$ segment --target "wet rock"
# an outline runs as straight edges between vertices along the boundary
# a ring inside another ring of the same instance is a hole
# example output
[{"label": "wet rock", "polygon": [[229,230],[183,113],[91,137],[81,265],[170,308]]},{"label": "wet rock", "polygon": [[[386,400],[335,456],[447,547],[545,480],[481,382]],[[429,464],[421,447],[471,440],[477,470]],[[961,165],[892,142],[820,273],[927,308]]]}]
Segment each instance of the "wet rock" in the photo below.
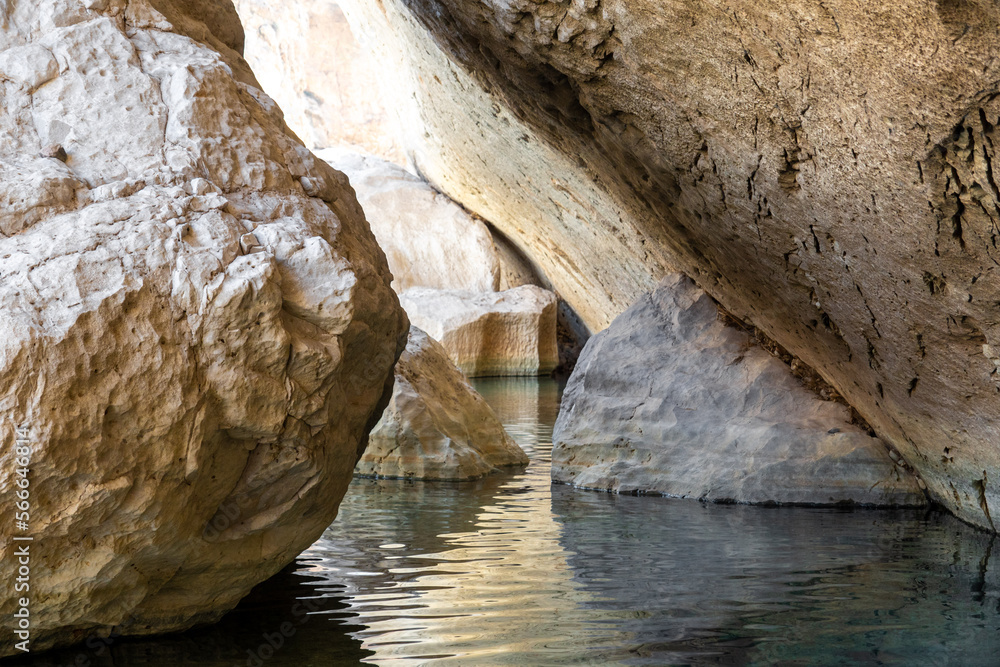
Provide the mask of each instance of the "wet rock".
[{"label": "wet rock", "polygon": [[441,342],[452,360],[467,377],[545,375],[551,373],[559,361],[556,326],[557,299],[553,293],[532,285],[527,285],[501,292],[473,292],[416,288],[408,290],[400,296],[400,301],[414,325],[424,329],[433,338]]},{"label": "wet rock", "polygon": [[[92,634],[138,635],[174,631],[217,620],[257,583],[278,571],[319,536],[335,515],[366,437],[388,400],[392,365],[403,347],[408,325],[390,285],[389,270],[344,176],[315,158],[293,138],[235,50],[240,42],[228,2],[38,0],[31,3],[0,3],[0,63],[18,62],[15,77],[0,71],[0,401],[4,418],[0,426],[0,506],[12,509],[27,478],[31,519],[0,524],[2,541],[29,535],[31,651],[82,640]],[[0,656],[15,652],[14,624],[0,624]],[[0,615],[12,619],[18,595],[0,598]],[[55,143],[65,149],[66,161],[37,155]],[[308,195],[300,183],[309,180],[320,198]]]},{"label": "wet rock", "polygon": [[437,192],[424,181],[398,166],[373,156],[361,154],[347,149],[323,149],[316,155],[348,176],[381,248],[385,251],[393,278],[393,288],[400,293],[412,287],[424,287],[482,292],[498,290],[500,282],[500,260],[489,230],[483,222],[475,218],[448,198]]},{"label": "wet rock", "polygon": [[509,436],[489,405],[472,387],[449,358],[444,348],[417,327],[411,327],[409,341],[396,366],[393,395],[388,408],[371,434],[368,448],[355,469],[356,474],[378,477],[435,480],[468,480],[480,478],[503,467],[528,464],[528,457]]},{"label": "wet rock", "polygon": [[786,364],[752,343],[748,334],[721,321],[716,303],[688,279],[677,274],[665,278],[655,292],[645,296],[587,344],[566,389],[553,435],[552,474],[554,481],[622,493],[640,492],[713,501],[747,503],[842,504],[918,506],[927,503],[913,475],[895,465],[885,445],[851,423],[847,406],[818,398],[795,378]]}]

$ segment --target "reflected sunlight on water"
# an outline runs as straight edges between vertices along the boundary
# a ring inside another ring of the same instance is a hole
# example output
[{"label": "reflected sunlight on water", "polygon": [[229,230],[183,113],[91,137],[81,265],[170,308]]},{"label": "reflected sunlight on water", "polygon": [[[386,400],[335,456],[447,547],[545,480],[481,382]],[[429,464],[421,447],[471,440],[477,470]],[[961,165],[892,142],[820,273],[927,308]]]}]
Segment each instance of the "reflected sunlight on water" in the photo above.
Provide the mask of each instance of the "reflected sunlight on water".
[{"label": "reflected sunlight on water", "polygon": [[[993,553],[995,539],[938,512],[776,508],[712,505],[653,497],[617,496],[549,485],[549,452],[560,387],[551,380],[480,380],[475,383],[531,458],[528,468],[467,484],[356,479],[336,521],[293,567],[266,583],[217,626],[172,637],[115,642],[100,655],[86,653],[92,666],[184,665],[225,666],[433,665],[682,664],[755,665],[1000,665],[1000,577]],[[72,665],[80,650],[49,654],[16,664]],[[290,622],[293,633],[283,639],[275,633]],[[294,611],[302,603],[310,604],[308,616]]]},{"label": "reflected sunlight on water", "polygon": [[[549,484],[549,448],[560,388],[552,381],[480,380],[477,386],[533,460],[525,472],[465,485],[450,485],[358,480],[337,521],[307,554],[311,574],[345,586],[347,607],[366,628],[355,633],[376,664],[553,664],[576,663],[665,664],[669,663],[768,664],[779,662],[810,664],[947,664],[961,657],[962,664],[1000,664],[1000,612],[995,565],[990,565],[991,539],[937,513],[742,507],[592,493]],[[401,549],[378,549],[386,543],[405,546]]]}]

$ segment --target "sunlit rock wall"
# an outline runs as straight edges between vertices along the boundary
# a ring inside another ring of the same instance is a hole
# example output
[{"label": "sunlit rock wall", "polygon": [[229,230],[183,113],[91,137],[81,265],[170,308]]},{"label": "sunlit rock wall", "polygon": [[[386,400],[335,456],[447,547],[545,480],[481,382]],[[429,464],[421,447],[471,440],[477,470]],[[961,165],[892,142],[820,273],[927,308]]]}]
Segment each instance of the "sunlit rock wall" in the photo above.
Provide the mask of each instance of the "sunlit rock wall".
[{"label": "sunlit rock wall", "polygon": [[440,189],[488,219],[519,245],[593,330],[602,328],[670,267],[683,271],[736,315],[756,325],[823,375],[925,478],[933,497],[970,522],[992,528],[1000,467],[996,415],[1000,414],[1000,284],[997,276],[1000,196],[993,171],[995,127],[1000,121],[1000,10],[992,3],[964,0],[881,4],[804,0],[778,4],[636,0],[555,2],[443,0],[344,1],[349,20],[376,47],[386,65],[385,89],[396,93],[394,107],[408,122],[407,148],[421,171]]},{"label": "sunlit rock wall", "polygon": [[246,33],[246,57],[264,90],[280,104],[288,124],[310,148],[323,148],[343,144],[352,145],[396,163],[404,162],[402,148],[396,140],[391,116],[386,110],[377,81],[383,74],[379,65],[355,39],[337,2],[330,0],[297,0],[293,2],[278,2],[274,0],[234,0]]}]

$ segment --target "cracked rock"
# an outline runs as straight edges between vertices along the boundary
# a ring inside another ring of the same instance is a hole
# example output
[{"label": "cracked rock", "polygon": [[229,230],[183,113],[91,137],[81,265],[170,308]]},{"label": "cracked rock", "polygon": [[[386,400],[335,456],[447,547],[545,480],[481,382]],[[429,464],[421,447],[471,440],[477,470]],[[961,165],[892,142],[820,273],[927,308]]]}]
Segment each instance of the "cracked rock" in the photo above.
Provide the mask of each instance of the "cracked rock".
[{"label": "cracked rock", "polygon": [[557,299],[553,293],[532,284],[500,292],[475,292],[414,287],[400,295],[400,301],[414,325],[422,328],[443,346],[454,363],[469,377],[502,376],[533,376],[550,374],[559,363],[557,336]]},{"label": "cracked rock", "polygon": [[[231,3],[164,0],[0,2],[0,394],[2,442],[18,439],[29,446],[30,520],[24,529],[7,520],[0,527],[5,545],[16,535],[31,535],[31,650],[110,634],[135,635],[176,631],[219,619],[255,585],[281,569],[319,536],[336,514],[366,436],[388,400],[394,362],[404,346],[408,323],[391,288],[389,270],[344,177],[301,147],[263,95],[239,56]],[[6,444],[0,454],[0,506],[14,508],[21,454]],[[0,626],[0,656],[14,652],[13,623]],[[321,184],[324,200],[307,196],[296,183],[302,177]],[[12,619],[17,595],[0,598],[0,614]],[[49,158],[37,158],[45,145],[65,148]]]},{"label": "cracked rock", "polygon": [[587,343],[567,386],[553,436],[552,471],[553,481],[623,493],[637,492],[720,502],[826,505],[921,506],[927,504],[918,479],[895,465],[884,444],[851,423],[847,406],[821,399],[803,386],[784,363],[753,343],[747,333],[722,323],[716,303],[686,278],[676,274],[666,277],[654,293],[646,295]]}]

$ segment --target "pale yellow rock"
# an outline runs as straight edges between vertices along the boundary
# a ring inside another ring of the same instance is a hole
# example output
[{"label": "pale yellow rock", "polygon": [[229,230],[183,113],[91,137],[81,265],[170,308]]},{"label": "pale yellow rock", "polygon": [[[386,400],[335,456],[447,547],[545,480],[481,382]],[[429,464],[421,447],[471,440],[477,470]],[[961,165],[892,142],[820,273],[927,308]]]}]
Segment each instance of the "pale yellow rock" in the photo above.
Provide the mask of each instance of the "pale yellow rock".
[{"label": "pale yellow rock", "polygon": [[356,474],[376,477],[433,480],[472,480],[494,472],[500,468],[528,464],[528,458],[508,434],[486,401],[476,392],[449,358],[445,349],[420,329],[411,326],[409,341],[395,368],[395,381],[392,400],[371,435],[368,448],[355,469]]},{"label": "pale yellow rock", "polygon": [[297,0],[293,2],[277,2],[273,0],[236,0],[235,4],[247,33],[245,54],[263,87],[280,105],[291,128],[312,148],[351,145],[399,164],[405,161],[403,150],[397,139],[377,85],[372,84],[386,73],[353,35],[337,2],[330,0]]},{"label": "pale yellow rock", "polygon": [[393,277],[393,287],[399,294],[412,287],[478,291],[497,291],[500,283],[500,259],[489,230],[484,223],[432,188],[424,181],[396,165],[376,157],[341,148],[318,150],[316,155],[348,176],[379,244],[386,254]]},{"label": "pale yellow rock", "polygon": [[427,288],[413,288],[400,295],[400,301],[414,325],[423,329],[433,338],[441,342],[452,360],[467,377],[547,375],[558,365],[558,350],[556,334],[557,299],[553,293],[533,285],[526,285],[506,291],[477,293],[452,290],[438,290]]},{"label": "pale yellow rock", "polygon": [[[0,4],[0,151],[0,506],[13,512],[20,484],[29,490],[27,530],[9,520],[0,523],[2,542],[30,535],[31,651],[116,631],[128,635],[174,631],[217,620],[258,582],[278,571],[311,543],[334,518],[366,436],[389,397],[386,388],[409,326],[390,285],[388,269],[344,176],[313,156],[293,138],[232,47],[239,44],[231,21],[219,35],[168,0],[95,2],[41,1]],[[225,24],[227,3],[200,2],[196,9],[210,24]],[[0,656],[16,652],[13,623],[0,623]],[[18,595],[0,597],[0,616],[13,619]]]}]

